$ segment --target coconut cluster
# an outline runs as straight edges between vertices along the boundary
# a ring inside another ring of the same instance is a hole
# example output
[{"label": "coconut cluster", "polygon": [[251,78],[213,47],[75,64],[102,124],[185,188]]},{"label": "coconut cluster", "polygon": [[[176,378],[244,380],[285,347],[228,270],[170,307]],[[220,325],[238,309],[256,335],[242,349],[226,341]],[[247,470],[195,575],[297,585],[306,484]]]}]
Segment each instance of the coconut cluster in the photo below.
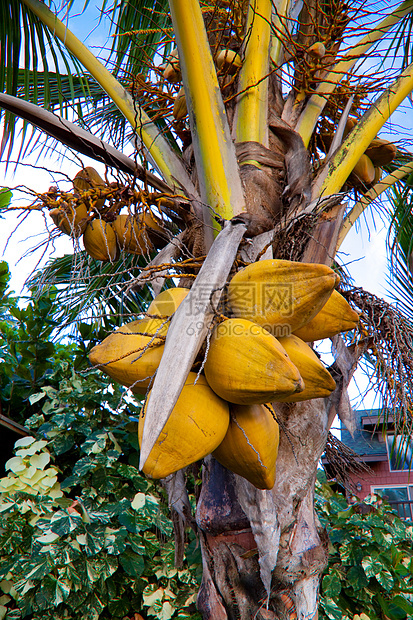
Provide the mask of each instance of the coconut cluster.
[{"label": "coconut cluster", "polygon": [[85,250],[93,258],[100,261],[108,261],[112,262],[118,258],[121,252],[126,252],[138,255],[149,255],[156,249],[164,246],[168,238],[168,234],[163,221],[148,208],[132,213],[130,209],[126,212],[121,212],[126,203],[119,200],[114,202],[113,197],[116,193],[117,184],[112,185],[105,182],[93,167],[85,167],[73,179],[74,192],[64,194],[63,199],[58,200],[58,206],[53,205],[53,189],[48,193],[52,207],[48,212],[55,225],[61,232],[74,238],[82,238]]},{"label": "coconut cluster", "polygon": [[[278,426],[271,402],[291,403],[328,396],[336,387],[334,379],[308,343],[356,328],[358,316],[336,289],[339,278],[328,266],[280,260],[263,260],[248,266],[237,273],[230,281],[226,293],[228,317],[220,320],[214,327],[201,373],[190,372],[176,405],[142,470],[152,478],[162,478],[212,453],[225,467],[246,478],[258,488],[270,488],[274,485],[279,436]],[[149,390],[162,357],[170,319],[190,290],[177,287],[161,292],[149,306],[146,317],[124,325],[91,350],[90,361],[113,379],[141,395]],[[141,442],[149,391],[139,425],[139,438]]]}]

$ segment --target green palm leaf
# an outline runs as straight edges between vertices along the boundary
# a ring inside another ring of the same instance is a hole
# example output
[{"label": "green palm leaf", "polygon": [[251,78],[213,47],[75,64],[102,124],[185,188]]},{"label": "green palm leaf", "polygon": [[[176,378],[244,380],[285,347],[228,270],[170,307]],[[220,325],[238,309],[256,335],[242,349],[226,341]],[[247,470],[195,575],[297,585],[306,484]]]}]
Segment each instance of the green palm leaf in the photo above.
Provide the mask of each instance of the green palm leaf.
[{"label": "green palm leaf", "polygon": [[390,280],[391,288],[389,293],[409,318],[413,321],[413,279],[412,275],[413,261],[413,174],[403,182],[399,182],[388,195],[390,207],[391,223],[388,241],[390,253]]},{"label": "green palm leaf", "polygon": [[78,322],[99,323],[109,330],[134,318],[145,309],[150,296],[146,287],[141,293],[127,290],[146,262],[144,258],[124,253],[116,263],[103,263],[89,257],[86,252],[82,251],[50,260],[46,266],[31,276],[27,283],[28,287],[35,296],[39,297],[53,286],[57,289],[56,300],[59,309],[54,317],[59,326],[58,333],[64,331],[74,333]]}]

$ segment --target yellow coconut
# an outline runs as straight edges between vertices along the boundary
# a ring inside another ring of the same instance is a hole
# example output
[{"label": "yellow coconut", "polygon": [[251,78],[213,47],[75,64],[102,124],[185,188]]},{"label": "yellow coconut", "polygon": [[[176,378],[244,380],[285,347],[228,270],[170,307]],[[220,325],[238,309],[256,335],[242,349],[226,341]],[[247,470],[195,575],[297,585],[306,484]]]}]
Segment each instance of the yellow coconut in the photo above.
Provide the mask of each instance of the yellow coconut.
[{"label": "yellow coconut", "polygon": [[166,334],[164,321],[156,319],[144,319],[126,324],[110,335],[92,349],[89,355],[90,363],[99,368],[117,382],[130,388],[137,393],[143,393],[151,384],[154,375],[159,365],[164,349],[164,338],[160,338]]},{"label": "yellow coconut", "polygon": [[307,54],[312,57],[315,58],[322,58],[324,57],[326,53],[326,49],[324,43],[320,41],[317,41],[306,50]]},{"label": "yellow coconut", "polygon": [[355,186],[362,185],[369,185],[373,183],[375,178],[375,168],[373,163],[371,159],[364,153],[359,159],[356,164],[351,173],[348,179],[349,183]]},{"label": "yellow coconut", "polygon": [[375,138],[370,144],[365,153],[372,161],[374,165],[379,167],[387,165],[393,161],[397,155],[397,146],[389,141],[383,139]]},{"label": "yellow coconut", "polygon": [[182,77],[181,74],[178,51],[176,47],[171,53],[167,59],[167,63],[163,72],[163,76],[165,80],[171,83],[176,83],[180,81]]},{"label": "yellow coconut", "polygon": [[339,333],[353,329],[357,326],[359,319],[359,315],[351,307],[342,295],[338,291],[334,290],[332,294],[318,314],[310,321],[305,325],[299,329],[294,331],[294,334],[304,341],[309,342],[326,338],[330,338]]},{"label": "yellow coconut", "polygon": [[160,293],[151,303],[147,311],[147,314],[152,315],[167,316],[171,316],[189,293],[189,289],[180,287],[174,287],[166,290]]},{"label": "yellow coconut", "polygon": [[316,398],[323,398],[329,396],[336,387],[335,381],[314,352],[307,344],[295,335],[280,338],[279,341],[286,351],[294,364],[298,369],[303,379],[305,386],[304,390],[299,393],[288,396],[282,399],[283,402],[296,402]]},{"label": "yellow coconut", "polygon": [[117,255],[117,246],[115,232],[110,224],[99,219],[92,220],[94,221],[89,222],[83,236],[83,242],[86,251],[92,258],[103,261],[112,261],[116,259]]},{"label": "yellow coconut", "polygon": [[[99,189],[106,187],[106,183],[100,176],[98,172],[92,167],[88,166],[79,171],[73,179],[73,183],[75,190],[79,193],[93,189],[97,189],[96,196],[99,196]],[[101,208],[105,202],[105,198],[92,198],[90,201],[89,207]]]},{"label": "yellow coconut", "polygon": [[238,53],[233,50],[228,49],[224,49],[219,52],[216,59],[216,64],[218,68],[231,75],[235,74],[242,64],[242,58]]},{"label": "yellow coconut", "polygon": [[242,319],[227,319],[215,328],[211,340],[204,369],[207,380],[212,389],[222,398],[232,403],[245,405],[250,404],[260,404],[280,399],[303,389],[304,385],[299,372],[292,362],[279,342],[267,331],[253,322]]},{"label": "yellow coconut", "polygon": [[[229,411],[228,404],[217,396],[209,387],[204,377],[200,376],[195,384],[197,374],[190,372],[176,404],[172,412],[143,467],[143,472],[154,479],[163,478],[201,459],[217,448],[224,438],[229,424]],[[146,408],[146,403],[139,424],[138,434],[140,444],[142,439]]]},{"label": "yellow coconut", "polygon": [[121,250],[140,255],[151,253],[154,249],[154,244],[151,236],[153,233],[162,234],[163,230],[158,221],[149,211],[135,215],[125,214],[120,214],[113,223],[113,227],[115,232],[118,244]]},{"label": "yellow coconut", "polygon": [[270,489],[274,486],[276,471],[276,462],[279,440],[279,427],[270,410],[264,405],[230,405],[230,422],[225,438],[212,455],[228,469],[250,481],[256,487],[262,489]]},{"label": "yellow coconut", "polygon": [[66,206],[57,208],[50,211],[49,214],[57,228],[58,228],[65,234],[76,238],[82,235],[86,229],[87,225],[87,217],[88,213],[86,205],[83,203],[79,203],[76,207],[67,204]]},{"label": "yellow coconut", "polygon": [[285,260],[270,259],[256,262],[239,271],[230,281],[228,289],[228,303],[233,315],[256,322],[263,326],[276,337],[286,335],[301,327],[314,317],[321,309],[328,299],[340,279],[330,268],[322,264],[296,262]]},{"label": "yellow coconut", "polygon": [[186,117],[187,113],[188,113],[185,92],[184,88],[181,88],[178,93],[174,101],[173,111],[173,115],[176,120],[181,120]]}]

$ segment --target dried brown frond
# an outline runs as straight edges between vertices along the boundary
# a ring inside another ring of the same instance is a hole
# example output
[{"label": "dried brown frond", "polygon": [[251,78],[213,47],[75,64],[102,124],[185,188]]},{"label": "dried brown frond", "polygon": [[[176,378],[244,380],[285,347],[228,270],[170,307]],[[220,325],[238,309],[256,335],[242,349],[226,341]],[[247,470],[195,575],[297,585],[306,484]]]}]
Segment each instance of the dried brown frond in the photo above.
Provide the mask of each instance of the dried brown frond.
[{"label": "dried brown frond", "polygon": [[364,352],[368,362],[373,366],[374,373],[372,377],[372,381],[375,391],[381,396],[381,408],[384,422],[391,420],[394,424],[395,434],[411,434],[413,430],[413,325],[399,310],[387,302],[360,288],[355,288],[342,292],[347,300],[360,314],[360,320],[358,328],[353,339],[352,346]]},{"label": "dried brown frond", "polygon": [[276,233],[273,246],[274,252],[274,256],[279,259],[298,261],[302,258],[303,254],[320,217],[320,213],[309,213],[293,219],[288,226],[281,226]]},{"label": "dried brown frond", "polygon": [[357,453],[347,446],[330,432],[329,431],[325,450],[325,456],[328,462],[328,477],[333,478],[347,490],[351,493],[357,493],[356,485],[351,476],[356,476],[360,478],[364,475],[372,473],[372,469],[363,462],[359,460]]}]

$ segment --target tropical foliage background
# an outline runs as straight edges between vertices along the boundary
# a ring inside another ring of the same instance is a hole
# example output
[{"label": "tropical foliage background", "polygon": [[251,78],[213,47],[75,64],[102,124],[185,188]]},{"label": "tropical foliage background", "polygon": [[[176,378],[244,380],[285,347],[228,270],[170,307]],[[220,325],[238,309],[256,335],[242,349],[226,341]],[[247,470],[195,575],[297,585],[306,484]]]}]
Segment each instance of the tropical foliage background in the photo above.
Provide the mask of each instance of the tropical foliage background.
[{"label": "tropical foliage background", "polygon": [[[62,22],[38,0],[9,0],[0,27],[0,105],[5,109],[2,154],[22,161],[34,148],[43,163],[57,142],[65,144],[81,168],[81,156],[91,156],[107,165],[103,193],[110,206],[102,213],[108,222],[122,208],[161,215],[168,249],[180,252],[137,257],[124,253],[101,266],[73,241],[74,254],[53,260],[30,279],[31,299],[24,309],[4,292],[7,273],[4,267],[2,339],[5,363],[2,372],[2,415],[28,427],[34,438],[23,436],[1,482],[4,548],[2,613],[7,619],[27,616],[104,618],[197,617],[193,597],[199,585],[200,556],[190,522],[183,535],[172,510],[173,531],[189,544],[177,546],[172,563],[172,528],[166,517],[168,501],[160,486],[144,479],[137,471],[136,422],[140,406],[127,392],[87,367],[87,353],[109,330],[144,311],[153,293],[143,285],[159,276],[193,282],[206,255],[218,267],[229,263],[218,288],[225,283],[239,244],[231,248],[230,259],[208,252],[224,221],[249,212],[228,226],[249,228],[257,248],[252,261],[268,248],[279,258],[330,263],[342,273],[342,291],[361,314],[360,328],[340,344],[353,362],[363,355],[375,373],[375,384],[386,410],[398,411],[396,432],[411,432],[411,360],[412,338],[410,293],[412,160],[408,143],[399,131],[396,145],[374,141],[389,117],[413,89],[411,57],[412,1],[386,7],[336,1],[284,3],[232,1],[182,3],[147,0],[102,4],[102,17],[112,24],[113,39],[99,51],[104,67],[63,24],[78,3],[69,0],[56,9]],[[411,529],[374,501],[372,513],[363,516],[320,486],[319,517],[331,532],[330,572],[322,580],[321,615],[350,618],[363,611],[372,617],[406,618],[411,614]],[[302,417],[317,448],[307,455],[297,441],[290,450],[285,438],[299,407],[285,418],[284,463],[292,481],[299,468],[303,483],[296,493],[273,490],[291,504],[282,532],[281,562],[297,562],[294,579],[278,572],[275,595],[287,611],[290,602],[302,616],[316,613],[318,577],[325,561],[326,540],[312,513],[312,480],[327,434],[325,422],[317,429],[304,405]],[[400,310],[353,286],[335,255],[348,231],[370,206],[386,212]],[[25,188],[24,218],[34,210],[45,214],[46,238],[39,248],[47,254],[59,233],[46,216],[49,209],[70,199],[72,180],[63,167],[47,193]],[[313,523],[314,544],[289,558],[285,539],[297,520]],[[343,396],[352,372],[337,354],[341,390],[337,409],[346,425],[351,426],[351,414]],[[183,82],[166,80],[164,72],[174,46],[179,46]],[[238,554],[240,581],[249,561],[265,576],[268,597],[274,564],[258,569],[258,558]],[[243,59],[235,73],[217,60],[221,50],[237,51]],[[199,470],[193,466],[186,479],[192,507],[201,487]],[[377,148],[393,155],[367,172],[359,165]],[[268,528],[259,521],[255,534],[260,561],[267,555]],[[319,565],[302,579],[305,554],[316,546],[320,553]],[[317,414],[326,418],[331,403],[322,403]],[[27,121],[18,134],[15,113]],[[313,589],[308,601],[300,594],[307,586]],[[76,344],[63,343],[62,336],[75,338]],[[374,199],[385,190],[388,202]],[[96,191],[85,198],[96,205]],[[7,195],[2,210],[11,211]],[[237,584],[231,584],[228,607]],[[260,510],[264,496],[255,494]]]},{"label": "tropical foliage background", "polygon": [[[24,304],[6,288],[10,276],[4,261],[1,265],[1,321],[0,354],[2,359],[0,400],[3,413],[24,424],[27,434],[18,439],[14,451],[7,454],[6,470],[0,479],[0,618],[5,620],[76,619],[80,616],[86,620],[200,618],[194,605],[201,578],[201,556],[196,538],[190,527],[186,532],[185,556],[177,561],[167,497],[160,484],[149,481],[138,472],[137,420],[140,410],[135,402],[122,400],[122,389],[88,366],[83,341],[72,344],[54,341],[50,336],[56,324],[53,318],[60,309],[53,292]],[[407,619],[413,612],[412,588],[413,570],[413,526],[399,519],[381,499],[373,498],[363,505],[348,506],[347,498],[331,489],[320,472],[317,487],[317,512],[330,537],[329,560],[322,583],[320,617],[338,620],[362,613],[372,619],[381,618],[383,612],[391,619]],[[191,500],[194,505],[200,481],[198,470],[193,470]]]}]

